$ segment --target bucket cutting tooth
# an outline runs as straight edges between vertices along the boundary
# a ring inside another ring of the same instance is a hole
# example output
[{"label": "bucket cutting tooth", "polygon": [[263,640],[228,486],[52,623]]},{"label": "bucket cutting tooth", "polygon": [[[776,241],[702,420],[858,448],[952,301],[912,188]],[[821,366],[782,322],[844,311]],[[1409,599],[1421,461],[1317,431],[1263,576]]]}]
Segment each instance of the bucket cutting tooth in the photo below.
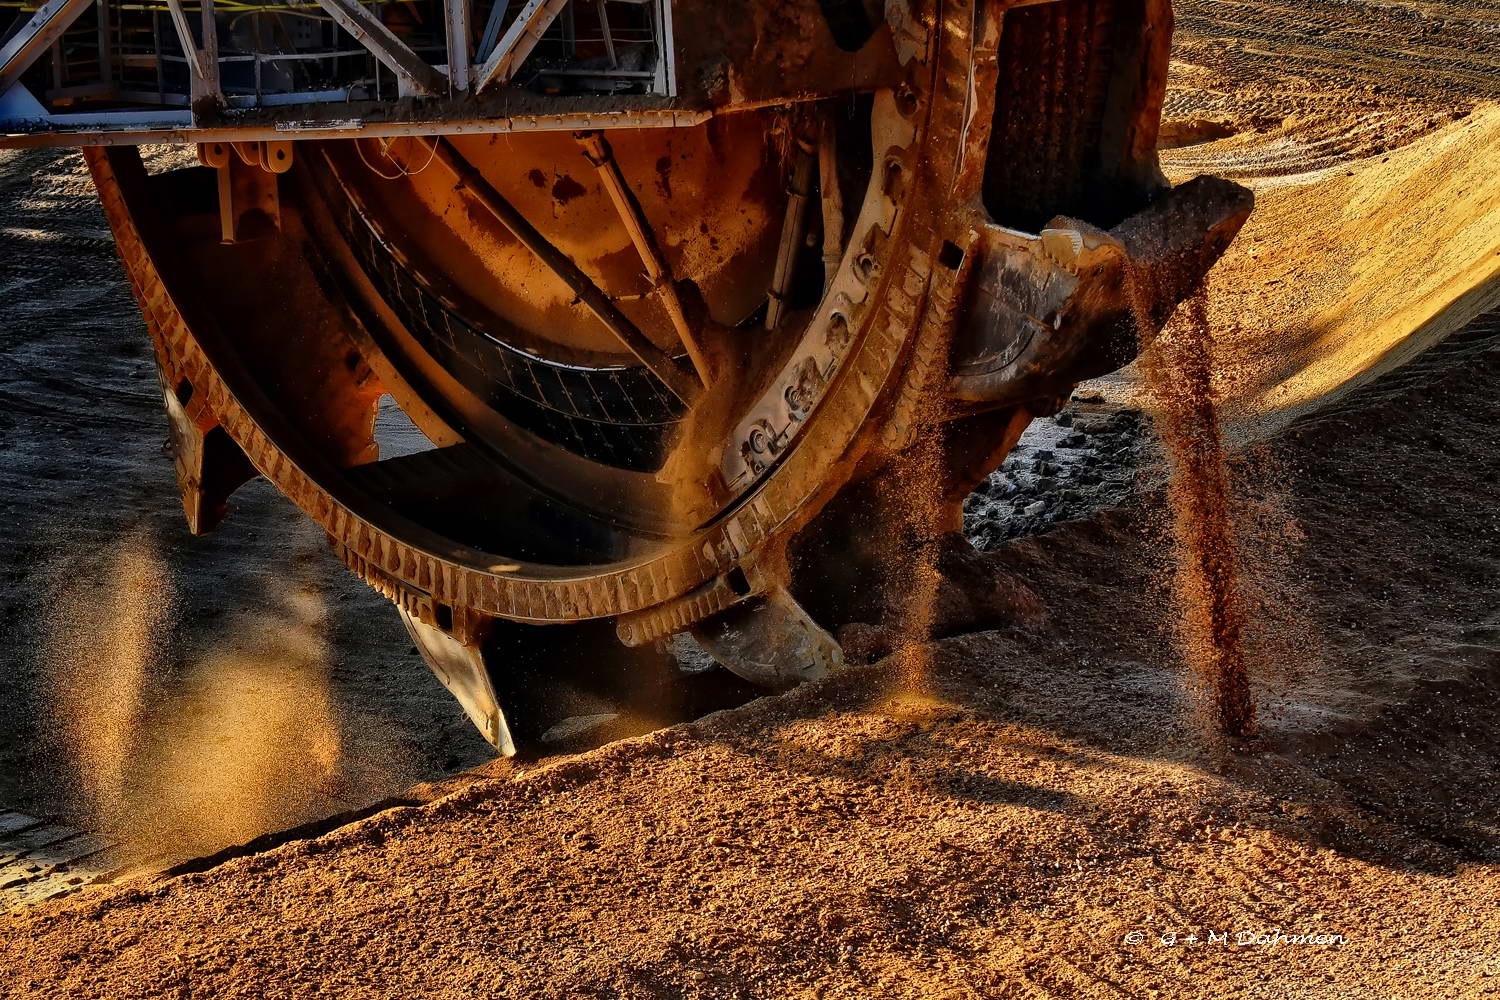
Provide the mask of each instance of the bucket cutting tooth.
[{"label": "bucket cutting tooth", "polygon": [[841,647],[827,631],[817,624],[783,587],[773,587],[695,625],[691,633],[716,660],[733,673],[769,690],[784,690],[809,681],[827,678],[844,665]]},{"label": "bucket cutting tooth", "polygon": [[224,430],[202,401],[193,399],[193,385],[184,378],[173,388],[163,388],[164,406],[168,419],[170,445],[173,453],[178,488],[190,532],[195,535],[207,535],[222,522],[229,509],[228,500],[233,491],[259,474],[245,454]]},{"label": "bucket cutting tooth", "polygon": [[[416,614],[398,606],[398,612],[416,648],[431,671],[460,704],[470,720],[489,743],[502,755],[513,756],[518,751],[510,725],[499,702],[483,651],[489,623],[475,616],[465,614],[453,615],[449,608],[450,627],[446,629],[425,623]],[[466,626],[456,632],[451,626],[454,616]]]}]

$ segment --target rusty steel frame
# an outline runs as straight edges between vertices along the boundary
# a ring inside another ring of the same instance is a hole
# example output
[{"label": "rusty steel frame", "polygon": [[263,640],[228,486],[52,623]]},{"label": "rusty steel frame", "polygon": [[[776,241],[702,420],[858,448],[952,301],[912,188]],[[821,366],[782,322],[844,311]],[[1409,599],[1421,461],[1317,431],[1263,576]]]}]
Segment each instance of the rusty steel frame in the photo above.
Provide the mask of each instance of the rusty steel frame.
[{"label": "rusty steel frame", "polygon": [[653,292],[668,315],[682,345],[697,372],[700,383],[706,386],[712,382],[711,364],[686,316],[675,283],[639,202],[628,189],[606,138],[599,132],[587,132],[577,134],[587,157],[593,165],[643,264]]},{"label": "rusty steel frame", "polygon": [[[437,98],[494,90],[508,82],[568,0],[532,0],[481,64],[475,64],[471,38],[469,0],[443,0],[444,39],[447,58],[446,71],[428,63],[385,26],[380,17],[358,0],[316,0],[320,7],[363,48],[396,76],[402,96]],[[192,141],[209,142],[230,138],[263,139],[266,128],[252,123],[233,125],[201,119],[199,111],[222,105],[213,0],[202,0],[203,44],[195,39],[181,0],[166,0],[173,31],[191,71],[193,112],[176,116],[169,130],[154,127],[164,116],[151,111],[43,114],[39,121],[55,125],[60,131],[0,135],[0,147]],[[270,126],[275,131],[317,131],[316,139],[338,135],[453,134],[466,131],[522,131],[540,127],[537,116],[469,114],[438,114],[430,124],[417,121],[371,124],[349,119],[314,122],[282,121]],[[97,0],[49,0],[0,50],[0,97],[17,85],[20,77]],[[605,107],[598,116],[567,114],[553,127],[562,129],[607,127],[613,109]],[[111,56],[101,13],[101,69]],[[662,64],[670,59],[666,39],[658,39]],[[654,20],[665,29],[671,23],[657,15]],[[606,37],[612,61],[615,41]],[[670,87],[660,95],[671,98]]]},{"label": "rusty steel frame", "polygon": [[[839,648],[788,593],[795,546],[839,515],[834,498],[857,499],[925,433],[944,441],[939,530],[951,527],[965,488],[1000,461],[1032,414],[1119,356],[1112,338],[1132,329],[1119,275],[1160,269],[1151,247],[1167,247],[1182,276],[1153,284],[1147,317],[1164,316],[1223,249],[1248,212],[1248,193],[1224,182],[1195,182],[1168,193],[1156,169],[1153,136],[1163,90],[1171,14],[1165,0],[1145,0],[1140,29],[1103,85],[1107,113],[1092,141],[1119,201],[1082,221],[1053,208],[1087,203],[1046,188],[1029,210],[1045,222],[1023,233],[986,199],[1010,166],[986,158],[1017,102],[1003,101],[998,83],[1003,19],[1022,6],[963,0],[890,0],[887,32],[866,69],[861,122],[836,136],[827,118],[791,107],[827,94],[780,83],[765,65],[748,66],[727,102],[633,110],[662,124],[692,124],[761,104],[781,109],[752,145],[789,139],[767,191],[789,174],[786,203],[768,199],[754,225],[766,252],[780,224],[765,319],[776,337],[736,330],[766,349],[713,394],[619,309],[607,291],[521,213],[526,203],[477,151],[470,162],[444,135],[505,130],[491,120],[380,123],[418,137],[462,201],[472,200],[561,282],[671,393],[714,417],[709,434],[676,447],[702,465],[611,467],[593,452],[485,439],[483,426],[433,379],[454,377],[444,354],[422,353],[427,310],[393,309],[405,286],[378,284],[371,276],[399,266],[420,279],[422,256],[376,240],[354,253],[355,228],[413,218],[367,210],[317,171],[338,168],[330,146],[281,180],[268,172],[253,190],[288,183],[275,226],[247,227],[246,244],[224,247],[202,238],[201,211],[157,196],[172,179],[150,178],[130,151],[90,149],[85,153],[155,343],[164,387],[190,386],[191,408],[166,404],[180,436],[184,503],[195,525],[210,526],[235,475],[253,467],[323,526],[339,559],[397,605],[427,659],[495,745],[514,748],[483,644],[492,626],[606,619],[630,646],[690,629],[733,670],[775,687],[836,668]],[[666,257],[674,230],[654,232],[601,131],[629,118],[579,123],[574,115],[512,116],[524,128],[573,130],[702,383],[711,369]],[[451,426],[419,463],[378,457],[372,403],[382,391],[414,398]],[[667,484],[670,504],[708,499],[661,530],[637,515],[662,496],[603,509],[580,498],[615,473]],[[472,93],[497,85],[562,5],[533,0],[468,82]],[[257,291],[288,260],[311,335],[289,344]],[[439,486],[482,500],[500,530],[469,535],[448,520]],[[703,7],[711,16],[683,45],[733,50],[735,13]],[[243,318],[213,299],[213,277],[230,261],[262,261],[237,272]],[[823,246],[821,298],[805,248],[814,182],[819,185]],[[530,545],[543,522],[536,501],[579,516],[555,531],[563,551]],[[841,166],[865,194],[848,216],[839,189]],[[534,332],[498,309],[490,336]],[[1034,106],[1057,116],[1056,80],[1046,79]],[[1040,24],[1087,35],[1063,6]],[[1022,54],[1012,64],[1020,78],[1056,70]],[[361,120],[304,137],[372,135]],[[593,462],[573,493],[566,461]],[[469,455],[485,463],[473,479],[452,474]],[[901,68],[891,76],[883,46],[893,37]],[[523,496],[510,511],[499,505],[509,483]],[[685,294],[698,276],[676,256]],[[467,18],[464,0],[447,0],[449,19]],[[586,540],[596,526],[614,532],[606,546]],[[869,148],[841,150],[838,141],[851,133]],[[426,490],[414,501],[400,492],[407,483]],[[651,313],[658,340],[672,336]],[[1024,154],[1012,137],[998,149]],[[631,253],[620,238],[609,253]]]},{"label": "rusty steel frame", "polygon": [[[88,157],[133,283],[144,305],[168,380],[189,379],[230,435],[260,471],[328,530],[336,552],[358,574],[427,624],[439,622],[438,607],[463,607],[483,615],[542,622],[645,612],[728,572],[748,558],[766,538],[812,516],[798,511],[827,487],[828,456],[856,440],[876,400],[896,374],[909,337],[927,322],[920,298],[876,294],[868,278],[851,275],[851,301],[838,304],[850,324],[867,333],[847,340],[848,356],[815,425],[817,441],[788,452],[773,475],[741,497],[727,514],[675,545],[648,551],[603,571],[581,567],[566,574],[526,565],[496,573],[494,557],[443,544],[388,514],[375,512],[345,484],[343,473],[315,455],[280,450],[284,432],[275,408],[223,358],[224,338],[190,329],[177,300],[198,292],[169,280],[155,265],[149,234],[150,199],[145,199],[126,150],[88,150]],[[869,231],[881,226],[881,250],[891,261],[876,282],[880,287],[929,280],[936,219],[912,190],[898,205],[878,192],[878,206],[867,213]],[[901,128],[883,144],[888,158],[903,146],[910,149],[917,122],[892,111]]]},{"label": "rusty steel frame", "polygon": [[[349,90],[224,95],[217,82],[216,32],[205,30],[199,46],[184,45],[187,61],[196,67],[190,95],[173,94],[125,108],[47,110],[17,78],[89,4],[91,0],[51,0],[4,48],[0,148],[194,142],[303,138],[316,139],[691,126],[715,115],[813,102],[839,94],[867,93],[899,83],[900,75],[890,42],[878,34],[870,50],[850,58],[836,50],[809,49],[809,40],[786,28],[796,17],[749,24],[713,0],[630,0],[648,6],[657,54],[647,94],[575,96],[564,102],[500,82],[533,37],[524,30],[485,51],[493,17],[475,54],[468,51],[470,9],[464,0],[442,0],[443,24],[438,33],[448,56],[444,66],[430,65],[357,0],[317,0],[331,18],[382,66],[396,75],[403,101],[367,100]],[[727,59],[751,60],[751,73],[729,83],[723,74],[709,71]],[[817,0],[783,0],[787,10],[805,18],[817,12]],[[525,22],[535,28],[556,9],[542,2]],[[678,14],[693,21],[696,31],[680,35],[673,30]],[[185,43],[184,19],[174,17],[173,34]],[[101,43],[101,67],[111,61],[108,45]],[[212,0],[204,4],[205,27],[212,18]],[[678,93],[679,79],[688,81],[687,92]],[[611,33],[607,43],[617,48],[620,40]],[[102,15],[100,38],[108,41]]]},{"label": "rusty steel frame", "polygon": [[611,298],[566,255],[559,250],[518,211],[443,137],[422,143],[433,151],[437,161],[453,175],[458,188],[469,191],[490,213],[574,292],[578,298],[622,344],[659,378],[666,387],[684,403],[690,403],[702,388],[672,357],[652,342],[620,311]]}]

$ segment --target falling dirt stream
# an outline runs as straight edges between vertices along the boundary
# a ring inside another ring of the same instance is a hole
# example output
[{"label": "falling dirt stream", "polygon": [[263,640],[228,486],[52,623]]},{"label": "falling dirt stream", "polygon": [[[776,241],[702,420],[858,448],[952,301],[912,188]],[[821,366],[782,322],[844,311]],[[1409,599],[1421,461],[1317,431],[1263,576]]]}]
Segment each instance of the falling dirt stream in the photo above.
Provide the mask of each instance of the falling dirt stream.
[{"label": "falling dirt stream", "polygon": [[1174,547],[1177,636],[1190,669],[1211,694],[1214,720],[1222,733],[1237,737],[1253,736],[1255,725],[1245,644],[1246,613],[1233,515],[1231,484],[1212,374],[1213,346],[1205,288],[1200,286],[1159,333],[1152,334],[1141,275],[1133,275],[1130,284],[1140,338],[1140,358],[1152,416],[1171,469],[1168,491]]}]

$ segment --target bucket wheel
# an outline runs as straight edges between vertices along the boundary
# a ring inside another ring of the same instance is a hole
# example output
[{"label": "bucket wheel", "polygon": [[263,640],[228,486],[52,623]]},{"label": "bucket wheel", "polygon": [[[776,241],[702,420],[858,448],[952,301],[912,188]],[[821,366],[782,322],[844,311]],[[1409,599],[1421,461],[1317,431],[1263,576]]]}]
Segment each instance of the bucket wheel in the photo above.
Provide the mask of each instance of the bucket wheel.
[{"label": "bucket wheel", "polygon": [[[950,441],[939,518],[953,519],[966,489],[1003,459],[1030,415],[1079,379],[1122,363],[1132,337],[1120,276],[1145,251],[1130,242],[1129,213],[1168,204],[1149,149],[1117,177],[1124,205],[1095,227],[1058,217],[1036,236],[995,223],[997,177],[1022,167],[996,161],[990,135],[1018,114],[996,102],[1001,5],[979,14],[955,3],[949,19],[911,26],[898,87],[734,111],[682,128],[593,129],[200,146],[203,166],[149,177],[131,148],[89,149],[89,164],[155,341],[185,507],[194,532],[212,529],[241,481],[262,474],[325,528],[339,559],[397,606],[418,648],[488,739],[505,752],[517,743],[506,672],[518,629],[567,624],[641,648],[689,629],[722,665],[757,684],[778,688],[825,674],[842,662],[839,646],[791,593],[791,548],[829,503],[879,476],[937,424]],[[1247,208],[1220,190],[1185,224],[1180,204],[1159,211],[1152,252],[1216,257]],[[396,406],[421,434],[422,449],[383,455],[377,425]],[[1048,219],[1078,200],[1041,191],[1026,204]],[[1129,111],[1151,118],[1148,80]]]}]

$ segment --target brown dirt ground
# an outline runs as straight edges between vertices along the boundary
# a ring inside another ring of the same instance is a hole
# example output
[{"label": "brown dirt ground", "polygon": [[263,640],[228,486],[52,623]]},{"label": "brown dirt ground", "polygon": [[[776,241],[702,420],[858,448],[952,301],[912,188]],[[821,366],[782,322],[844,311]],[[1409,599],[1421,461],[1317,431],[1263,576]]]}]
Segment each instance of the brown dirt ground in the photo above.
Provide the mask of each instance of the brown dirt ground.
[{"label": "brown dirt ground", "polygon": [[[325,835],[0,920],[0,997],[433,997],[1476,997],[1500,993],[1500,716],[1500,525],[1492,506],[1500,471],[1500,319],[1492,314],[1413,362],[1411,356],[1493,305],[1496,131],[1495,7],[1475,4],[1197,3],[1183,3],[1171,116],[1217,118],[1240,130],[1233,138],[1172,151],[1168,172],[1231,172],[1256,186],[1262,209],[1219,274],[1228,394],[1246,416],[1302,417],[1240,461],[1245,540],[1258,565],[1261,739],[1233,748],[1206,739],[1170,648],[1160,496],[1007,547],[1001,557],[1047,599],[1047,628],[983,633],[934,643],[917,691],[880,665],[700,721],[527,770],[498,765]],[[1341,935],[1340,944],[1240,942],[1240,934]]]},{"label": "brown dirt ground", "polygon": [[[1301,654],[1260,673],[1263,740],[1232,750],[1204,740],[1161,633],[1160,519],[1154,507],[1110,513],[1007,548],[1004,558],[1049,598],[1055,617],[1046,631],[971,635],[936,644],[919,692],[877,666],[796,692],[516,775],[498,769],[421,805],[390,810],[330,833],[168,880],[21,916],[0,927],[0,959],[18,996],[996,997],[1021,996],[1463,997],[1487,995],[1500,975],[1500,806],[1492,784],[1500,756],[1500,533],[1486,496],[1500,475],[1492,428],[1499,419],[1500,323],[1492,320],[1350,398],[1341,410],[1296,426],[1277,451],[1289,511],[1303,534],[1288,589]],[[1338,946],[1203,944],[1209,932],[1343,935]],[[1169,932],[1199,943],[1162,944]]]},{"label": "brown dirt ground", "polygon": [[1222,2],[1177,3],[1177,35],[1164,118],[1167,134],[1211,126],[1226,138],[1165,151],[1163,168],[1175,183],[1202,172],[1227,176],[1253,188],[1256,211],[1213,275],[1213,319],[1220,347],[1221,389],[1239,415],[1261,417],[1260,434],[1318,406],[1349,385],[1397,366],[1500,304],[1500,186],[1493,181],[1495,151],[1500,145],[1500,7],[1492,3]]}]

